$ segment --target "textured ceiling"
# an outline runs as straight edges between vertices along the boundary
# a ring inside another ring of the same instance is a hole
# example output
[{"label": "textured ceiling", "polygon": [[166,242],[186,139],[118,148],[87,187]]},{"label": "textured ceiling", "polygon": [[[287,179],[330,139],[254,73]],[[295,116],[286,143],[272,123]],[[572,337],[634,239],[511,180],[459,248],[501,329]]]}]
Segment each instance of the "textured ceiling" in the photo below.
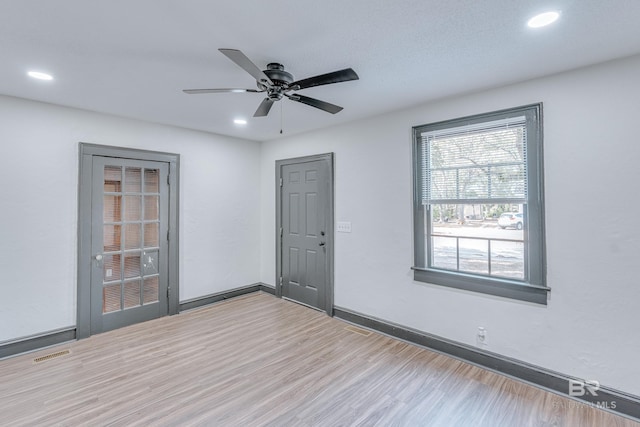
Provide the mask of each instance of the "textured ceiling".
[{"label": "textured ceiling", "polygon": [[[212,1],[208,0],[0,0],[0,94],[9,95],[255,140],[278,138],[282,111],[285,135],[329,126],[449,96],[525,80],[599,62],[640,53],[640,1],[636,0],[339,0]],[[269,62],[280,62],[298,79],[352,66],[361,80],[307,89],[299,93],[343,106],[345,110],[335,115],[286,100],[275,105],[267,118],[251,117],[264,96],[250,93],[187,95],[180,91],[186,88],[255,87],[255,80],[218,51],[218,47],[240,49],[262,69]],[[561,20],[549,27],[533,31],[525,26],[528,17],[550,9],[562,10]],[[27,70],[49,71],[56,79],[50,83],[26,78]],[[240,116],[249,122],[241,128],[231,122]]]}]

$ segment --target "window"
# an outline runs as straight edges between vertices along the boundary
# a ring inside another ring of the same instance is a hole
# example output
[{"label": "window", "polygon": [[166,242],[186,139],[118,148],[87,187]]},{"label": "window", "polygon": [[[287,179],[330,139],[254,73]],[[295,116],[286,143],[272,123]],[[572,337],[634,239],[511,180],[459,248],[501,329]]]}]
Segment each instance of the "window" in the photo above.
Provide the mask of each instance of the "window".
[{"label": "window", "polygon": [[545,285],[543,198],[541,103],[502,111],[414,127],[414,280],[532,302],[546,304],[548,289]]}]

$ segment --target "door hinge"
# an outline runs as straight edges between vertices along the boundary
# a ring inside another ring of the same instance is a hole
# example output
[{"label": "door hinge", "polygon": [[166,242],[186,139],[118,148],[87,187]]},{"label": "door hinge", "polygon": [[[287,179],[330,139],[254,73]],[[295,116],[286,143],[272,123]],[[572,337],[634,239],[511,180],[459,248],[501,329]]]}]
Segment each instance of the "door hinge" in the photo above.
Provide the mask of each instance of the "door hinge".
[{"label": "door hinge", "polygon": [[282,239],[283,235],[283,229],[284,228],[280,227],[280,236]]},{"label": "door hinge", "polygon": [[279,283],[281,287],[283,284],[283,278],[281,275],[279,278]]},{"label": "door hinge", "polygon": [[168,285],[167,290],[167,299],[169,299],[170,293],[170,288]]},{"label": "door hinge", "polygon": [[167,176],[167,185],[170,185],[170,173],[168,173]]},{"label": "door hinge", "polygon": [[168,229],[167,232],[166,240],[169,241],[170,239],[170,229]]},{"label": "door hinge", "polygon": [[284,186],[283,185],[283,179],[284,178],[280,177],[279,182],[280,187]]}]

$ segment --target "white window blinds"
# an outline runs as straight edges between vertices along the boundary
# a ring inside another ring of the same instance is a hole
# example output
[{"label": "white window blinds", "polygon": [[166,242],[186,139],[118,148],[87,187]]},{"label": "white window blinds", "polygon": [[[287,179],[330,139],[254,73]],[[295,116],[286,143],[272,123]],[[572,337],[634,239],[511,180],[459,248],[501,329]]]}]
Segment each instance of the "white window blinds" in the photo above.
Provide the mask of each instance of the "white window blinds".
[{"label": "white window blinds", "polygon": [[527,136],[524,116],[427,132],[422,133],[419,150],[421,170],[421,192],[422,204],[451,203],[526,203],[527,195],[527,171],[526,150]]}]

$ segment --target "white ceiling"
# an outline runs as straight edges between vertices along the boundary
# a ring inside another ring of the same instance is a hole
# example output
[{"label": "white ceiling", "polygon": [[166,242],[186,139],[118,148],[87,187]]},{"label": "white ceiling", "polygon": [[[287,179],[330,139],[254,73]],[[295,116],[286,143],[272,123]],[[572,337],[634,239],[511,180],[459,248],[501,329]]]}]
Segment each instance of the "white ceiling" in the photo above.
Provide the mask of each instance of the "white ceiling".
[{"label": "white ceiling", "polygon": [[[0,0],[0,94],[25,98],[255,140],[267,140],[279,137],[282,104],[285,135],[331,126],[444,97],[525,80],[599,62],[640,53],[640,0],[274,0],[268,1],[252,0]],[[343,106],[345,110],[335,115],[287,100],[275,105],[267,118],[252,118],[264,95],[248,93],[185,95],[182,88],[255,87],[255,80],[218,51],[218,47],[240,49],[262,69],[269,62],[281,62],[296,80],[352,66],[361,80],[307,89],[299,93]],[[525,23],[534,14],[552,9],[563,11],[560,20],[548,28],[532,30]],[[53,82],[36,81],[25,76],[28,70],[46,71],[56,76]],[[238,116],[249,120],[243,128],[232,123]]]}]

